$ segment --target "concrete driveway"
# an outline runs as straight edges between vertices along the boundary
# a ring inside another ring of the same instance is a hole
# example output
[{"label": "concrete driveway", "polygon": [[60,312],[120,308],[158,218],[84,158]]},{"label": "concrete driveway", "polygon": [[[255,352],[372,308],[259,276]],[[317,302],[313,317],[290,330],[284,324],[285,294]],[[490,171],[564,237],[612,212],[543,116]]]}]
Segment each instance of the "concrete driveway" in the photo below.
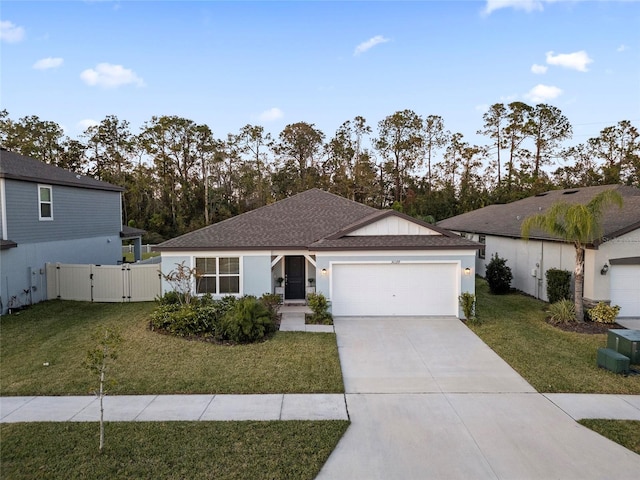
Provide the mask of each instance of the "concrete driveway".
[{"label": "concrete driveway", "polygon": [[581,426],[544,396],[538,393],[461,322],[452,318],[336,318],[334,322],[345,384],[347,405],[352,424],[330,457],[317,478],[324,479],[592,479],[634,478],[640,470],[640,456]]}]

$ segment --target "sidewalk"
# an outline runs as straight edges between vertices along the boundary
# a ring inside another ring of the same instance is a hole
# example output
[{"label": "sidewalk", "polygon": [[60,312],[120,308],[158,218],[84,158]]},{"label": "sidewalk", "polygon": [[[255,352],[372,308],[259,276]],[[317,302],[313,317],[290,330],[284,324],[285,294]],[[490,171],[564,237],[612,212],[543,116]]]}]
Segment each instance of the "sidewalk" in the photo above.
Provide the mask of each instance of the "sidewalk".
[{"label": "sidewalk", "polygon": [[[284,420],[349,420],[344,394],[253,394],[249,395],[140,395],[108,396],[104,397],[105,421],[213,421],[252,420],[261,421]],[[57,422],[74,421],[99,421],[99,402],[96,396],[32,396],[28,397],[0,397],[0,423],[47,421]],[[568,394],[541,394],[574,420],[594,418],[603,419],[634,420],[640,421],[640,395]]]},{"label": "sidewalk", "polygon": [[567,414],[575,420],[586,419],[601,419],[634,420],[640,421],[640,395],[585,394],[556,393],[558,394],[542,394],[548,399]]},{"label": "sidewalk", "polygon": [[[349,420],[344,394],[277,394],[255,395],[212,395],[154,395],[108,396],[104,397],[104,417],[106,421],[221,421],[244,420],[271,421],[276,420]],[[99,400],[94,396],[35,396],[31,397],[0,397],[0,423],[48,421],[55,422],[87,422],[98,421],[100,417]]]}]

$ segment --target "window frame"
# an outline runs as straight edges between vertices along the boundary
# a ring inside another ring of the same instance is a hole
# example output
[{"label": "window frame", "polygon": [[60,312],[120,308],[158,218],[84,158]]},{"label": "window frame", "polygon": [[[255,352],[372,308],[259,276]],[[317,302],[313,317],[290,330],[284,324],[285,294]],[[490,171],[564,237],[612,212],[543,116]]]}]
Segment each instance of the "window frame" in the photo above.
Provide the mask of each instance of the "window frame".
[{"label": "window frame", "polygon": [[[53,208],[53,189],[51,185],[39,184],[37,185],[38,191],[38,215],[39,221],[54,221]],[[49,216],[42,216],[42,209],[43,205],[49,205]],[[44,200],[42,197],[42,190],[48,190],[49,194],[49,200]]]},{"label": "window frame", "polygon": [[[238,296],[242,295],[242,256],[218,256],[214,257],[202,256],[193,256],[193,264],[196,269],[197,278],[195,280],[195,295],[204,295],[209,294],[219,296],[225,296],[229,295]],[[238,278],[238,287],[237,292],[221,292],[221,284],[220,280],[223,278]],[[200,273],[197,269],[198,260],[215,260],[215,273]],[[221,260],[225,260],[227,259],[237,260],[238,267],[237,269],[237,273],[222,273],[220,268],[221,264]],[[215,292],[200,291],[200,278],[215,279]]]},{"label": "window frame", "polygon": [[479,249],[478,252],[478,256],[481,260],[486,258],[486,235],[479,235],[478,240],[478,242],[485,246],[482,247],[484,248]]}]

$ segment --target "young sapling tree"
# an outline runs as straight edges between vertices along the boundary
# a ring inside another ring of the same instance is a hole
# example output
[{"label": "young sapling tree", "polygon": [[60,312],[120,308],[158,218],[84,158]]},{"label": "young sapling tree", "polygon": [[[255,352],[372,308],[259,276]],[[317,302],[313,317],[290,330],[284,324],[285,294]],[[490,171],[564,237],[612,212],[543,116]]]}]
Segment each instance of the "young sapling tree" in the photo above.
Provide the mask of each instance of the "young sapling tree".
[{"label": "young sapling tree", "polygon": [[117,348],[122,340],[119,332],[113,329],[107,328],[103,331],[98,331],[95,336],[97,346],[89,351],[83,364],[87,368],[94,374],[98,376],[99,382],[98,389],[93,393],[99,398],[100,406],[100,429],[99,452],[102,453],[104,445],[104,406],[103,401],[107,391],[105,387],[106,379],[110,364],[117,359]]}]

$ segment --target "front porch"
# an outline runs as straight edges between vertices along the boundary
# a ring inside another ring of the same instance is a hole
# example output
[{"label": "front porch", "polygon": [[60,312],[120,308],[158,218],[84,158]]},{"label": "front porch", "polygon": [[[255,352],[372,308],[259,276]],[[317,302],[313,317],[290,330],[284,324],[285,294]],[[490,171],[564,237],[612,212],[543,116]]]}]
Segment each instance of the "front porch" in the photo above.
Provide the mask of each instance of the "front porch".
[{"label": "front porch", "polygon": [[311,293],[315,293],[316,267],[315,256],[304,253],[292,255],[273,255],[271,259],[271,268],[272,292],[281,296],[283,301],[283,305],[289,304],[296,305],[305,305],[307,296]]}]

